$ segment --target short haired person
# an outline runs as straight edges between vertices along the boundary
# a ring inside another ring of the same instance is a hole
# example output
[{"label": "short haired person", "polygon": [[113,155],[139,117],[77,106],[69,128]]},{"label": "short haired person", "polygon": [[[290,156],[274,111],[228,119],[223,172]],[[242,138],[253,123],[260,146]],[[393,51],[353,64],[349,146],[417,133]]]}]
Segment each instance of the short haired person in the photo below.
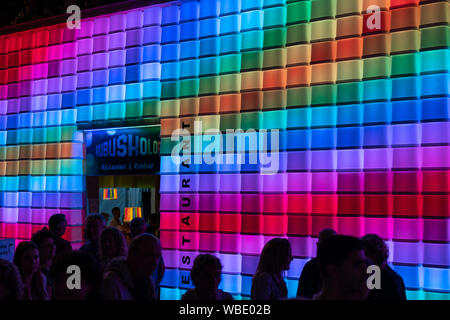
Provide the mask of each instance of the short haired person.
[{"label": "short haired person", "polygon": [[190,274],[192,282],[196,288],[188,290],[182,297],[182,300],[234,300],[231,294],[225,292],[218,288],[221,282],[222,264],[218,258],[210,254],[200,254],[195,259]]},{"label": "short haired person", "polygon": [[69,241],[62,238],[65,233],[67,225],[67,221],[64,214],[54,214],[49,218],[48,223],[48,228],[54,237],[54,240],[56,248],[56,254],[61,252],[72,251],[72,247]]},{"label": "short haired person", "polygon": [[[317,257],[315,257],[308,261],[304,266],[301,273],[299,280],[297,291],[297,297],[307,298],[310,299],[321,290],[322,284],[321,274],[319,264]],[[332,229],[327,228],[320,231],[318,238],[318,240],[316,244],[317,248],[326,240],[331,236],[336,235],[336,231]]]},{"label": "short haired person", "polygon": [[85,234],[86,242],[80,249],[80,251],[88,252],[88,253],[92,254],[99,264],[100,262],[100,236],[105,227],[105,221],[102,215],[98,214],[92,214],[87,217],[85,225]]},{"label": "short haired person", "polygon": [[161,248],[159,240],[153,235],[144,233],[133,239],[130,244],[127,257],[119,257],[115,258],[109,263],[104,272],[102,284],[102,297],[106,300],[157,300],[155,285],[151,276],[156,269],[161,256]]},{"label": "short haired person", "polygon": [[367,298],[369,300],[406,300],[406,296],[405,285],[401,276],[396,273],[387,263],[389,255],[389,250],[382,238],[375,234],[367,234],[362,238],[363,246],[366,255],[371,264],[377,265],[381,271],[381,289],[371,289]]},{"label": "short haired person", "polygon": [[31,240],[37,245],[39,249],[40,261],[40,268],[43,273],[48,277],[49,271],[56,253],[56,247],[53,234],[47,229],[43,227],[43,229],[33,234]]},{"label": "short haired person", "polygon": [[289,270],[290,264],[293,259],[292,256],[291,246],[288,240],[283,238],[273,238],[265,245],[260,256],[259,263],[255,274],[252,279],[251,296],[251,300],[277,300],[286,299],[288,294],[287,287],[282,274],[284,271]]},{"label": "short haired person", "polygon": [[121,219],[121,212],[119,207],[114,207],[112,210],[112,216],[111,220],[108,225],[108,227],[113,227],[118,229],[122,231],[123,225],[123,223]]},{"label": "short haired person", "polygon": [[317,255],[322,275],[323,283],[321,291],[312,298],[319,300],[365,300],[368,294],[367,279],[367,270],[366,257],[363,248],[362,241],[356,237],[340,235],[336,235],[330,237],[319,246]]}]

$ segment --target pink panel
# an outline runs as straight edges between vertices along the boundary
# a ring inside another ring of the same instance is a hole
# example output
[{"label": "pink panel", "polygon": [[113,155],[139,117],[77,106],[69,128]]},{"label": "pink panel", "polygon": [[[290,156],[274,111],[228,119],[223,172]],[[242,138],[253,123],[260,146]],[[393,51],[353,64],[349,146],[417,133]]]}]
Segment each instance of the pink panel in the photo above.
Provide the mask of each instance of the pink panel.
[{"label": "pink panel", "polygon": [[288,177],[288,184],[287,188],[289,192],[310,192],[311,190],[312,175],[311,172],[300,172],[296,173],[292,172],[288,172],[290,173],[287,173]]},{"label": "pink panel", "polygon": [[160,235],[161,244],[162,248],[169,249],[178,249],[179,245],[180,233],[176,232],[168,231],[161,230]]},{"label": "pink panel", "polygon": [[313,253],[313,248],[312,244],[311,239],[310,237],[289,237],[288,240],[290,241],[292,250],[292,255],[295,257],[310,257],[315,254],[315,247]]},{"label": "pink panel", "polygon": [[392,219],[390,218],[382,218],[364,217],[365,230],[364,233],[367,234],[377,234],[384,239],[388,239],[392,238]]},{"label": "pink panel", "polygon": [[393,218],[393,239],[410,240],[422,240],[423,236],[422,231],[422,219],[416,219],[406,218],[408,219],[400,218]]},{"label": "pink panel", "polygon": [[438,146],[436,147],[423,147],[422,150],[423,160],[423,164],[422,164],[424,168],[450,168],[450,147],[446,146]]},{"label": "pink panel", "polygon": [[337,190],[337,173],[335,172],[319,172],[315,173],[312,173],[312,191],[315,192],[336,192]]},{"label": "pink panel", "polygon": [[219,242],[220,238],[218,233],[200,232],[199,233],[199,240],[198,249],[202,251],[218,251],[219,249]]},{"label": "pink panel", "polygon": [[364,218],[362,217],[345,217],[339,216],[337,220],[338,224],[337,232],[340,234],[353,236],[360,237],[364,235]]},{"label": "pink panel", "polygon": [[240,240],[241,235],[239,234],[220,234],[220,251],[222,252],[233,253],[237,253],[241,252],[241,238]]},{"label": "pink panel", "polygon": [[161,230],[177,230],[180,223],[179,213],[167,212],[161,212],[160,225]]},{"label": "pink panel", "polygon": [[248,235],[242,234],[241,237],[241,254],[260,254],[264,245],[264,237],[261,235]]},{"label": "pink panel", "polygon": [[239,194],[220,194],[220,212],[240,212],[241,210],[241,195]]}]

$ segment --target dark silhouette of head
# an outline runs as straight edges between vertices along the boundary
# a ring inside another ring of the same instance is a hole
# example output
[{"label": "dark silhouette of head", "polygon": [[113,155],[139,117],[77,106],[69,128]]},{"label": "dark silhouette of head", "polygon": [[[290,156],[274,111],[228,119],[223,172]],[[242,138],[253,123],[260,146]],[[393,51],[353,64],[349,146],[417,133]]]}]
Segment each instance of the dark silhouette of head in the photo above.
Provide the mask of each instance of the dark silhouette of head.
[{"label": "dark silhouette of head", "polygon": [[221,281],[222,267],[220,260],[216,257],[210,254],[199,254],[195,259],[190,274],[193,283],[196,291],[199,298],[203,300],[216,300],[217,291]]},{"label": "dark silhouette of head", "polygon": [[48,222],[49,230],[54,234],[59,237],[63,236],[66,230],[67,222],[66,218],[64,214],[55,214],[50,217]]},{"label": "dark silhouette of head", "polygon": [[128,251],[127,262],[134,277],[137,278],[142,278],[147,277],[153,274],[157,267],[161,256],[161,248],[160,244],[159,239],[154,236],[150,234],[145,233],[139,235],[132,240],[129,247]]},{"label": "dark silhouette of head", "polygon": [[147,227],[147,225],[144,219],[139,217],[136,217],[135,219],[134,217],[130,223],[130,229],[131,237],[133,238],[141,234],[146,233]]},{"label": "dark silhouette of head", "polygon": [[340,235],[335,235],[324,241],[318,248],[318,258],[323,280],[323,293],[334,299],[364,299],[367,294],[367,287],[366,283],[367,275],[366,270],[367,266],[362,241],[355,237]]},{"label": "dark silhouette of head", "polygon": [[[93,257],[93,256],[88,253],[79,251],[70,251],[58,255],[55,259],[50,271],[50,277],[52,280],[52,298],[55,300],[94,300],[98,298],[100,282],[101,282],[101,271],[100,267]],[[70,270],[69,274],[68,271],[69,266],[78,266],[80,273],[80,285],[79,289],[75,288],[70,289],[67,284],[67,283],[72,281],[68,278],[78,271]]]},{"label": "dark silhouette of head", "polygon": [[282,271],[289,269],[290,263],[293,260],[292,255],[291,246],[288,240],[283,238],[274,238],[269,241],[265,245],[260,256],[259,263],[257,268],[256,275],[264,272],[269,273],[275,275],[280,275]]},{"label": "dark silhouette of head", "polygon": [[114,207],[112,210],[112,214],[113,218],[119,221],[120,221],[121,211],[120,213],[120,208],[118,207]]},{"label": "dark silhouette of head", "polygon": [[92,241],[92,242],[96,242],[100,240],[100,236],[105,227],[105,221],[102,215],[98,214],[90,214],[86,219],[86,224],[85,233],[86,239]]},{"label": "dark silhouette of head", "polygon": [[20,274],[16,266],[12,263],[4,259],[0,259],[0,301],[13,301],[22,299],[23,291],[23,285]]},{"label": "dark silhouette of head", "polygon": [[22,241],[16,248],[13,261],[18,268],[22,276],[26,274],[33,274],[39,271],[40,266],[40,262],[39,251],[38,246],[34,242],[28,241]]},{"label": "dark silhouette of head", "polygon": [[120,232],[117,228],[109,227],[105,228],[101,234],[100,241],[100,253],[103,261],[105,262],[119,256],[127,256],[127,245],[126,240],[121,231]]},{"label": "dark silhouette of head", "polygon": [[31,241],[35,243],[39,247],[40,259],[41,264],[46,263],[51,263],[55,256],[56,252],[56,248],[55,243],[54,236],[48,229],[44,228],[32,235]]},{"label": "dark silhouette of head", "polygon": [[365,254],[370,260],[370,262],[376,264],[382,269],[386,266],[389,255],[389,250],[386,244],[381,237],[375,234],[367,234],[361,239],[362,241]]}]

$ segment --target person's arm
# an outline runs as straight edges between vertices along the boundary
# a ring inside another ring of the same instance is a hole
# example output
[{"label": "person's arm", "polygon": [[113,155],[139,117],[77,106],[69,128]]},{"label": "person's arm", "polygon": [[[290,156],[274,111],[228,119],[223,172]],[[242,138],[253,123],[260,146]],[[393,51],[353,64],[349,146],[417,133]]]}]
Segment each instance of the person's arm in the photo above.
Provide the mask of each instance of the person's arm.
[{"label": "person's arm", "polygon": [[272,280],[270,275],[268,274],[263,274],[253,279],[253,280],[251,292],[251,299],[254,300],[270,300],[271,298],[273,280]]}]

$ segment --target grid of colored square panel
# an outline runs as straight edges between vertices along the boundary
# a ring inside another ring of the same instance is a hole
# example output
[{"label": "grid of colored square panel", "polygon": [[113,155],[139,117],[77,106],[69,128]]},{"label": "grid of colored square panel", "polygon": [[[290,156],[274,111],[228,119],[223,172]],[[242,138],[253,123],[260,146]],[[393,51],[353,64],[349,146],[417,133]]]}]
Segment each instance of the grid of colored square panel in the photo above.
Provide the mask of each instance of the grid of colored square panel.
[{"label": "grid of colored square panel", "polygon": [[[298,277],[305,262],[314,255],[318,231],[331,226],[340,233],[358,236],[375,232],[386,240],[390,248],[389,261],[405,281],[409,297],[415,299],[448,299],[450,295],[450,191],[449,68],[450,67],[448,1],[390,0],[202,0],[177,2],[163,7],[153,6],[82,20],[82,29],[71,31],[60,25],[0,37],[0,184],[1,188],[0,237],[25,238],[53,212],[62,211],[72,218],[71,240],[81,241],[83,174],[82,136],[77,133],[77,125],[161,117],[161,238],[166,269],[161,291],[162,299],[178,298],[190,286],[189,271],[196,254],[207,252],[220,256],[224,267],[221,287],[237,297],[249,298],[253,275],[264,243],[273,237],[287,237],[292,244],[294,259],[286,276],[290,296],[295,295]],[[182,128],[192,132],[194,120],[202,120],[203,132],[214,127],[225,133],[227,129],[279,130],[279,169],[276,175],[262,175],[259,164],[195,164],[192,157],[186,166],[173,164],[170,154],[176,142],[169,139],[173,131]],[[366,11],[371,4],[379,6],[380,28],[372,29],[368,25],[374,14]]]}]

